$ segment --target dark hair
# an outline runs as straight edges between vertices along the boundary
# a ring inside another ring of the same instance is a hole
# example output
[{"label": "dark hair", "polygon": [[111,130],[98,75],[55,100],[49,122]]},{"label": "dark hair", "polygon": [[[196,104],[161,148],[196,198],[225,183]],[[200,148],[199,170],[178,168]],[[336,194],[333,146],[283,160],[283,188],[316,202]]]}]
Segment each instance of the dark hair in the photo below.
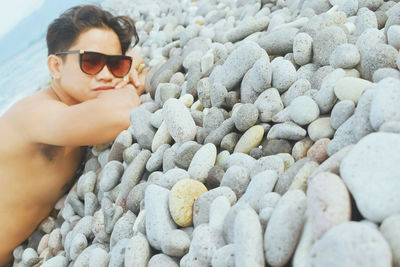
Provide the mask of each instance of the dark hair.
[{"label": "dark hair", "polygon": [[135,39],[135,46],[139,40],[133,20],[126,16],[113,16],[111,13],[93,5],[86,5],[84,6],[76,6],[67,10],[56,19],[49,25],[46,38],[48,50],[48,55],[58,52],[64,51],[71,47],[81,33],[92,28],[108,28],[114,31],[118,36],[121,46],[122,54],[125,54],[131,43],[133,36]]}]

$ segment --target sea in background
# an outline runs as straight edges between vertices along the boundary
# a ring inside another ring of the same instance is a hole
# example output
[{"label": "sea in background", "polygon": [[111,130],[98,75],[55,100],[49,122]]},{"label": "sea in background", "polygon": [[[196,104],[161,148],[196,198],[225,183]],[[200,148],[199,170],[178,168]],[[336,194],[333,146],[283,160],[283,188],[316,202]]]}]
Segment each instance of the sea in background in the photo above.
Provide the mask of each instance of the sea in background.
[{"label": "sea in background", "polygon": [[12,106],[16,102],[22,98],[33,94],[40,88],[47,85],[51,79],[46,65],[47,55],[47,49],[45,37],[48,25],[63,12],[72,6],[86,4],[93,4],[97,5],[101,4],[104,0],[45,0],[39,8],[24,18],[7,33],[0,38],[0,116]]}]

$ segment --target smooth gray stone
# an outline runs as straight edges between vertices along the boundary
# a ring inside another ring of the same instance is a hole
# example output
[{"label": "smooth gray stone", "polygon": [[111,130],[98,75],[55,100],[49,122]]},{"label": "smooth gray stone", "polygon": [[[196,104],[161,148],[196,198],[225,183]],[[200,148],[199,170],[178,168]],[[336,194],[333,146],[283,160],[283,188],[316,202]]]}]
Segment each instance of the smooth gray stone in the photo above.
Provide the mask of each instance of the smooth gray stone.
[{"label": "smooth gray stone", "polygon": [[271,217],[268,222],[264,237],[264,242],[265,256],[267,263],[273,266],[284,266],[290,259],[294,252],[304,224],[307,205],[307,199],[303,191],[295,189],[286,192],[280,199],[273,212]]},{"label": "smooth gray stone", "polygon": [[265,266],[264,252],[263,245],[263,237],[262,228],[257,214],[254,210],[250,208],[251,209],[244,209],[238,212],[235,221],[234,231],[235,245],[235,266],[246,266],[250,267],[255,266]]},{"label": "smooth gray stone", "polygon": [[130,118],[132,133],[135,138],[142,148],[150,149],[154,135],[156,131],[155,130],[150,123],[151,117],[151,112],[146,109],[143,105],[133,109],[130,113]]},{"label": "smooth gray stone", "polygon": [[327,153],[330,157],[331,156],[343,148],[349,145],[354,144],[358,141],[357,140],[354,136],[353,131],[353,127],[354,115],[353,115],[343,123],[336,131],[333,138],[329,143],[327,147]]},{"label": "smooth gray stone", "polygon": [[177,226],[172,219],[170,215],[168,205],[169,193],[170,191],[162,187],[150,183],[145,192],[145,200],[146,212],[145,216],[146,230],[147,239],[152,247],[160,251],[163,237],[169,232],[177,228]]},{"label": "smooth gray stone", "polygon": [[371,80],[375,71],[381,68],[397,68],[396,61],[398,55],[398,51],[396,49],[389,45],[379,43],[369,49],[367,53],[361,54],[361,77],[368,80]]},{"label": "smooth gray stone", "polygon": [[346,73],[345,72],[344,70],[339,68],[335,70],[330,73],[323,79],[320,90],[317,93],[315,99],[319,107],[321,115],[330,112],[337,100],[334,90],[336,83],[339,79],[344,77]]},{"label": "smooth gray stone", "polygon": [[179,167],[187,170],[188,169],[193,157],[198,150],[200,149],[201,145],[194,141],[188,141],[184,143],[177,149],[176,154],[174,160],[176,165]]},{"label": "smooth gray stone", "polygon": [[220,126],[216,129],[214,130],[205,138],[204,143],[204,144],[208,143],[212,143],[217,146],[219,146],[224,136],[231,132],[234,128],[234,122],[232,118],[229,118],[222,122]]},{"label": "smooth gray stone", "polygon": [[228,187],[223,186],[211,190],[207,192],[200,195],[196,200],[193,207],[193,223],[194,227],[204,223],[208,223],[209,219],[209,212],[211,204],[217,197],[222,196],[227,197],[231,205],[231,206],[235,203],[237,199],[235,193]]},{"label": "smooth gray stone", "polygon": [[237,48],[229,55],[224,63],[221,67],[215,67],[210,76],[210,80],[212,84],[217,83],[221,84],[229,91],[233,89],[241,80],[246,73],[262,55],[265,55],[265,51],[256,43],[251,41],[247,41],[242,44]]},{"label": "smooth gray stone", "polygon": [[184,57],[176,53],[171,57],[159,68],[156,71],[153,75],[151,79],[150,84],[151,88],[150,93],[154,98],[155,94],[155,93],[159,83],[165,82],[169,82],[170,79],[174,73],[175,73],[181,68]]},{"label": "smooth gray stone", "polygon": [[369,134],[363,138],[356,144],[342,161],[340,167],[340,173],[343,180],[354,198],[357,205],[358,209],[363,217],[373,222],[381,222],[387,217],[400,212],[400,206],[396,204],[400,201],[399,193],[397,193],[400,187],[399,173],[399,169],[396,164],[398,161],[399,155],[396,149],[400,139],[399,134],[378,132]]},{"label": "smooth gray stone", "polygon": [[358,141],[359,140],[366,135],[374,131],[374,130],[371,125],[370,120],[370,115],[371,105],[374,95],[374,90],[372,89],[370,90],[366,90],[362,95],[358,103],[354,113],[354,119],[352,125],[354,138]]},{"label": "smooth gray stone", "polygon": [[[332,267],[339,266],[343,267],[358,266],[373,267],[388,266],[392,266],[392,256],[388,243],[378,231],[369,226],[359,222],[350,221],[338,225],[332,228],[319,240],[315,242],[311,248],[308,260],[311,265]],[[345,262],[338,262],[337,258],[346,258]]]},{"label": "smooth gray stone", "polygon": [[257,42],[263,49],[265,49],[268,55],[284,55],[293,51],[293,45],[294,39],[296,35],[299,30],[297,28],[285,27],[268,33],[262,34],[259,38]]},{"label": "smooth gray stone", "polygon": [[289,188],[294,178],[298,172],[307,162],[314,161],[314,159],[310,158],[302,158],[289,167],[279,178],[276,183],[274,190],[274,192],[279,193],[277,194],[283,195]]},{"label": "smooth gray stone", "polygon": [[384,122],[394,120],[400,120],[400,112],[398,108],[398,102],[400,99],[400,81],[396,79],[392,78],[386,78],[379,82],[376,87],[375,93],[372,100],[369,119],[372,126],[375,130],[379,129],[379,128]]},{"label": "smooth gray stone", "polygon": [[331,118],[330,120],[332,128],[337,129],[352,115],[353,115],[355,109],[355,105],[353,101],[349,100],[342,100],[344,101],[337,102],[333,108],[331,112]]}]

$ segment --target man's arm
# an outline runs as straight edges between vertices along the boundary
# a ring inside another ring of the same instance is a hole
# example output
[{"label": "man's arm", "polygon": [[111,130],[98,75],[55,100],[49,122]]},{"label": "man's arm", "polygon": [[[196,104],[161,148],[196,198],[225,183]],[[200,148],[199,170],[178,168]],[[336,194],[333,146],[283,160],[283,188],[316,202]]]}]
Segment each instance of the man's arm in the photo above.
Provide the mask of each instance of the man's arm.
[{"label": "man's arm", "polygon": [[130,92],[126,93],[125,89],[119,89],[112,92],[105,92],[97,98],[76,105],[68,106],[63,103],[52,100],[43,100],[39,103],[34,101],[27,101],[18,103],[20,111],[17,115],[16,126],[25,132],[26,137],[30,140],[34,142],[49,144],[60,146],[83,146],[99,144],[114,141],[118,134],[123,130],[128,128],[130,124],[129,118],[129,114],[132,109],[140,104],[138,96],[134,100],[130,99],[134,90],[129,88]]}]

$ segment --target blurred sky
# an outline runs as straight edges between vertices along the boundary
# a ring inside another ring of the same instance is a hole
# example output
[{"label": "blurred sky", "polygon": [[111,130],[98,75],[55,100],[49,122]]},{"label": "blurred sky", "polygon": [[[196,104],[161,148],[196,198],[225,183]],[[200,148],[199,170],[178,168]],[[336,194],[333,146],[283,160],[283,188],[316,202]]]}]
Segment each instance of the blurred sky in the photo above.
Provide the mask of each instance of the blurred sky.
[{"label": "blurred sky", "polygon": [[23,51],[39,41],[39,40],[44,43],[48,25],[63,12],[72,6],[86,4],[93,4],[98,5],[104,0],[0,0],[0,65]]},{"label": "blurred sky", "polygon": [[15,26],[17,25],[20,20],[29,15],[34,11],[39,8],[44,2],[44,0],[11,0],[13,1],[6,0],[2,0],[0,6],[1,6],[0,13],[0,39],[9,31]]}]

